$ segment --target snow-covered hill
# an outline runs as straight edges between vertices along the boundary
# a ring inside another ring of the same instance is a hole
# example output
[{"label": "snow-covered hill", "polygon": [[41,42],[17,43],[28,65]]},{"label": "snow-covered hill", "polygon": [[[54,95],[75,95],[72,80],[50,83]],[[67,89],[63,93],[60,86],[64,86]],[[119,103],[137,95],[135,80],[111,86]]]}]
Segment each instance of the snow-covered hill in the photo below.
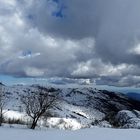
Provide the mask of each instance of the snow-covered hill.
[{"label": "snow-covered hill", "polygon": [[[63,129],[73,129],[73,130],[82,128],[91,127],[94,125],[97,125],[103,127],[109,127],[136,128],[140,128],[140,116],[135,113],[140,114],[140,102],[129,98],[123,94],[111,92],[104,90],[98,90],[94,88],[89,87],[79,88],[58,88],[46,87],[48,91],[53,93],[55,91],[59,92],[58,93],[58,101],[56,105],[49,111],[49,117],[46,119],[41,120],[38,124],[39,125],[47,126],[52,127],[57,127]],[[7,97],[8,95],[8,102],[6,107],[5,108],[6,112],[5,115],[7,118],[11,118],[17,119],[18,118],[24,121],[29,119],[26,115],[23,108],[21,103],[20,100],[21,95],[26,95],[28,91],[29,92],[34,92],[38,87],[37,85],[27,86],[20,85],[12,86],[8,87],[3,85],[3,90],[6,94]],[[131,122],[129,117],[126,117],[125,123],[122,123],[122,121],[128,112],[130,113],[128,114],[135,114],[135,115],[131,115],[131,117],[132,121]]]}]

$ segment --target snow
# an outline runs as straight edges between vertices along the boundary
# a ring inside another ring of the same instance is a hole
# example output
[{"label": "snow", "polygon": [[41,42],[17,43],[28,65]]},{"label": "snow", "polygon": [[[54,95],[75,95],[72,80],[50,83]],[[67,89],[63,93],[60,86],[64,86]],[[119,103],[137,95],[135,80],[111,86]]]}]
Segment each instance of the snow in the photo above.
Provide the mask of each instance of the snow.
[{"label": "snow", "polygon": [[[101,127],[113,127],[112,122],[111,124],[109,120],[105,120],[106,116],[113,110],[110,107],[118,108],[116,109],[121,111],[117,112],[116,111],[115,122],[119,123],[117,124],[119,128],[140,128],[140,111],[134,109],[137,109],[137,105],[131,110],[126,110],[130,108],[131,103],[128,99],[128,98],[119,93],[113,93],[111,92],[98,90],[91,87],[83,87],[75,88],[71,87],[71,88],[66,87],[64,88],[59,88],[61,89],[56,88],[59,92],[59,97],[57,102],[55,106],[49,110],[50,116],[47,117],[53,117],[51,118],[47,118],[43,117],[39,120],[38,125],[41,126],[46,126],[50,128],[54,128],[54,127],[62,129],[68,129],[75,130],[83,128],[88,128],[94,126],[92,125],[97,125]],[[21,104],[21,100],[20,100],[22,95],[26,95],[28,92],[32,92],[37,91],[39,85],[31,85],[33,86],[25,85],[15,85],[13,86],[3,86],[3,90],[6,94],[6,96],[8,100],[5,107],[4,108],[4,116],[7,121],[12,120],[16,121],[17,120],[18,120],[25,123],[30,123],[30,118],[26,115],[24,106]],[[49,89],[47,86],[45,87]],[[135,104],[132,105],[135,106]]]},{"label": "snow", "polygon": [[0,128],[0,139],[3,140],[40,140],[38,139],[44,140],[48,139],[49,140],[86,140],[94,140],[92,139],[99,140],[135,140],[139,140],[140,136],[140,130],[132,129],[114,129],[100,128],[84,129],[76,131],[72,131],[56,130],[31,130],[27,129],[5,128]]},{"label": "snow", "polygon": [[46,122],[49,127],[49,128],[54,127],[54,128],[65,129],[63,130],[68,129],[75,130],[83,128],[82,127],[81,123],[79,122],[75,119],[65,118],[59,118],[54,117],[47,119],[47,122]]},{"label": "snow", "polygon": [[17,111],[10,110],[6,111],[8,110],[4,110],[5,114],[4,112],[4,117],[8,119],[18,119],[23,120],[25,118],[25,114],[21,113]]},{"label": "snow", "polygon": [[[82,124],[75,119],[67,118],[50,117],[49,117],[47,120],[39,120],[38,123],[39,126],[43,126],[51,128],[67,129],[75,130],[80,129],[83,127]],[[11,111],[7,110],[4,110],[5,113],[4,114],[5,119],[18,120],[28,123],[31,119],[32,118],[29,118],[26,114],[18,112],[19,111],[15,111],[9,110]]]},{"label": "snow", "polygon": [[140,129],[140,111],[135,110],[131,111],[127,110],[121,110],[123,111],[119,111],[116,117],[116,119],[123,128],[136,128]]}]

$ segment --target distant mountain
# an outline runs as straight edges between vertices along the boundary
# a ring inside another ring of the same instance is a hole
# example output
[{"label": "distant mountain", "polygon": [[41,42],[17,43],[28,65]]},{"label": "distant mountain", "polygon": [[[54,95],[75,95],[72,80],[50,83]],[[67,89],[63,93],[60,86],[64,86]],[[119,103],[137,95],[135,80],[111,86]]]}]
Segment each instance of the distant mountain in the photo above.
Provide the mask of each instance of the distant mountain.
[{"label": "distant mountain", "polygon": [[[78,129],[88,127],[92,127],[93,125],[97,125],[103,127],[113,127],[128,128],[140,128],[140,101],[137,101],[131,98],[128,98],[128,95],[126,95],[119,93],[112,92],[105,90],[98,90],[94,88],[89,87],[85,88],[62,88],[46,87],[46,90],[53,93],[54,91],[58,91],[58,104],[53,107],[49,112],[50,116],[50,122],[48,118],[45,123],[50,127],[57,127],[67,129]],[[22,105],[20,101],[20,96],[24,94],[25,95],[29,92],[33,92],[38,89],[38,85],[29,86],[17,85],[17,86],[7,87],[9,86],[4,86],[4,90],[7,95],[9,98],[9,100],[5,109],[22,113],[24,112],[24,107],[22,110]],[[25,122],[25,118],[24,116],[24,120]]]},{"label": "distant mountain", "polygon": [[126,94],[127,96],[133,99],[140,101],[140,93],[130,92]]},{"label": "distant mountain", "polygon": [[0,82],[0,86],[6,86],[1,82]]}]

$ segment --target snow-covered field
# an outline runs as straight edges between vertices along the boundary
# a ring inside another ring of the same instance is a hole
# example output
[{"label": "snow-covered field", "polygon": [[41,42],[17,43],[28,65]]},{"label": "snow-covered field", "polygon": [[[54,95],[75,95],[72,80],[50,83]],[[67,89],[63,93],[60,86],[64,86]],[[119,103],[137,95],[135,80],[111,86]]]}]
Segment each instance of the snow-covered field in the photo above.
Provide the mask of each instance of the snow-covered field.
[{"label": "snow-covered field", "polygon": [[75,131],[57,130],[34,130],[24,129],[8,128],[4,127],[6,128],[0,128],[0,140],[139,140],[140,138],[140,130],[132,129],[114,129],[100,128],[84,129]]}]

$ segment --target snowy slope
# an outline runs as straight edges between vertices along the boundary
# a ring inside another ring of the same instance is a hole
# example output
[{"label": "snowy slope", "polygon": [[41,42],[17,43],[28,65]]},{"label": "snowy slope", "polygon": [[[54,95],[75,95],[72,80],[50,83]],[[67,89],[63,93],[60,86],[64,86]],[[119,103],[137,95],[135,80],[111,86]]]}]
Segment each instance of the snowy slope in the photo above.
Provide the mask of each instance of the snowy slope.
[{"label": "snowy slope", "polygon": [[[140,110],[140,103],[139,101],[135,101],[122,94],[118,93],[111,92],[104,90],[98,90],[91,87],[77,88],[56,88],[46,87],[49,92],[53,92],[53,90],[58,91],[58,103],[49,111],[50,117],[42,122],[41,120],[38,124],[40,125],[52,127],[57,127],[63,129],[74,129],[72,130],[88,127],[92,127],[92,125],[96,125],[104,127],[120,127],[124,127],[124,123],[122,126],[120,125],[121,119],[117,119],[116,117],[119,112],[125,110],[131,111],[136,110],[138,113]],[[9,100],[6,107],[5,106],[5,110],[9,110],[4,114],[7,119],[12,117],[17,119],[18,118],[24,121],[29,119],[26,115],[25,116],[24,109],[20,101],[20,97],[21,95],[25,95],[29,92],[33,92],[37,90],[38,86],[37,85],[27,86],[19,85],[15,85],[17,86],[10,86],[12,87],[4,86],[3,85],[3,90],[6,94],[8,96],[8,100]],[[139,123],[139,119],[138,115],[135,119],[137,118],[137,122],[133,122],[135,123]],[[130,125],[129,126],[128,128],[137,128]],[[139,126],[137,125],[135,124],[135,126]]]}]

